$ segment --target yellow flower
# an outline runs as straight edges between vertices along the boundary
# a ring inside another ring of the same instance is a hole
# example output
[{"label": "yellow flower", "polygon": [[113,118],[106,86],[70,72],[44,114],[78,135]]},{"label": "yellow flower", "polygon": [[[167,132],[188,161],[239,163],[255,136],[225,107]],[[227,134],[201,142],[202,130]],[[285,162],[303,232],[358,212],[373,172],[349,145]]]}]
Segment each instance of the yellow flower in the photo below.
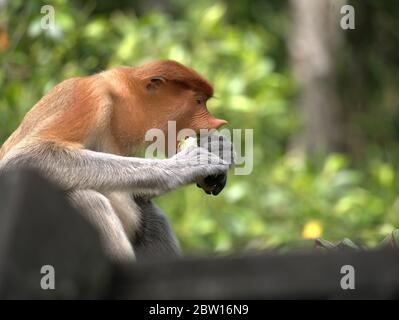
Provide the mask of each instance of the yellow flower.
[{"label": "yellow flower", "polygon": [[302,237],[306,239],[314,239],[320,237],[322,234],[323,230],[322,226],[319,221],[317,221],[313,220],[306,223],[303,229],[302,233]]}]

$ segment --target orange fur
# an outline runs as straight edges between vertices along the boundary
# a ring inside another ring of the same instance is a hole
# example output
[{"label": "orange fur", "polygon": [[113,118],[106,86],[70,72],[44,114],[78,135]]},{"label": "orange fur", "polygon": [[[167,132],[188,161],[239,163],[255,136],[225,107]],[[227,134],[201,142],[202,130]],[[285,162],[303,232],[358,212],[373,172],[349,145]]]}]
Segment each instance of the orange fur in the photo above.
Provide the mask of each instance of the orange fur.
[{"label": "orange fur", "polygon": [[163,60],[150,63],[136,69],[135,74],[138,78],[143,79],[147,79],[155,75],[162,76],[168,80],[177,82],[187,87],[192,90],[202,92],[209,98],[213,96],[213,89],[212,85],[199,74],[194,70],[183,65],[177,62],[168,60]]},{"label": "orange fur", "polygon": [[[15,146],[27,139],[31,138],[62,143],[72,147],[88,148],[92,144],[102,145],[99,151],[127,155],[143,142],[146,131],[151,128],[159,128],[165,131],[168,120],[177,120],[178,130],[185,127],[197,130],[204,128],[216,128],[226,121],[213,118],[209,113],[205,105],[199,107],[195,103],[195,94],[205,95],[205,100],[213,95],[213,89],[209,82],[203,78],[195,71],[177,62],[168,60],[150,63],[137,68],[121,67],[91,76],[69,79],[57,85],[46,95],[27,113],[20,126],[8,139],[0,150],[0,159]],[[161,88],[155,92],[149,92],[147,85],[152,77],[163,77],[167,83]]]}]

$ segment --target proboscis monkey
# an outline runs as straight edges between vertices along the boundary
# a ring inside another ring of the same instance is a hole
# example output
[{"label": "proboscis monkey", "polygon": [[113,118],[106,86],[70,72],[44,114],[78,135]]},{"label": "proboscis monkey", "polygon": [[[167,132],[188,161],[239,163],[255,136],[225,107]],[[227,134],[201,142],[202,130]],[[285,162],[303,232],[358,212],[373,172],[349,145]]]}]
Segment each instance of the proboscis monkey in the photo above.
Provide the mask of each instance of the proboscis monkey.
[{"label": "proboscis monkey", "polygon": [[[195,130],[218,128],[227,121],[215,118],[207,111],[206,100],[213,95],[213,87],[194,70],[174,61],[158,61],[135,68],[120,67],[91,76],[72,78],[57,85],[36,104],[26,115],[21,124],[0,149],[0,170],[24,167],[36,169],[64,190],[75,207],[79,209],[100,232],[105,250],[112,258],[117,260],[171,257],[179,255],[179,245],[166,217],[161,210],[151,202],[151,198],[191,183],[202,177],[225,175],[230,165],[205,148],[193,146],[166,159],[151,159],[131,157],[144,143],[147,130],[157,128],[166,131],[168,120],[176,120],[177,130],[188,128]],[[223,179],[213,186],[218,194],[225,183]],[[232,148],[231,144],[225,143],[222,148]]]}]

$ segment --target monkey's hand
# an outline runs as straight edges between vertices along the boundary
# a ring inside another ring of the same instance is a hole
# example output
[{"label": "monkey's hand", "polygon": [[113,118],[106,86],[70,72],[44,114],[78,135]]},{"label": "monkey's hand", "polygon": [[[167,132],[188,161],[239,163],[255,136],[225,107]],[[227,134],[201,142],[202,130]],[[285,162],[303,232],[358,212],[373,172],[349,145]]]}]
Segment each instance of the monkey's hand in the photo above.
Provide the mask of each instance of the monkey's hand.
[{"label": "monkey's hand", "polygon": [[[205,181],[206,177],[226,176],[227,172],[231,165],[229,162],[225,161],[215,154],[202,147],[191,145],[184,149],[168,160],[170,160],[170,168],[179,168],[175,172],[177,179],[181,185],[192,183],[198,183]],[[215,194],[220,193],[216,191],[216,185],[209,192],[215,191]]]},{"label": "monkey's hand", "polygon": [[[229,169],[234,165],[235,161],[235,153],[234,148],[231,142],[225,137],[216,131],[215,131],[205,136],[202,136],[199,142],[200,146],[206,149],[213,154],[217,155],[222,160],[229,165]],[[197,186],[203,189],[207,194],[218,195],[222,191],[226,184],[227,180],[227,171],[220,174],[206,176],[197,180]]]}]

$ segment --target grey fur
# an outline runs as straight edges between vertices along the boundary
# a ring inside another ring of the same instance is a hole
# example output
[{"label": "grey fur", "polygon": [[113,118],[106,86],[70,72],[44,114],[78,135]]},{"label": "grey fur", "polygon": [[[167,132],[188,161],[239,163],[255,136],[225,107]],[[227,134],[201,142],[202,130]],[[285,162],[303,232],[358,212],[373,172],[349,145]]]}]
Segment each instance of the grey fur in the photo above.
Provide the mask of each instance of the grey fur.
[{"label": "grey fur", "polygon": [[38,142],[22,147],[17,146],[0,161],[0,170],[11,168],[25,167],[37,169],[65,190],[86,189],[105,191],[122,190],[130,191],[134,194],[149,197],[157,196],[193,182],[199,177],[227,172],[229,167],[227,163],[221,162],[219,157],[200,147],[191,147],[168,159],[148,159],[132,157],[126,157],[83,149],[68,149],[51,142]]},{"label": "grey fur", "polygon": [[137,259],[142,261],[162,259],[171,259],[179,257],[181,254],[180,246],[176,237],[165,214],[151,201],[140,198],[136,198],[136,203],[139,205],[141,212],[146,213],[142,215],[142,224],[133,242],[135,252]]},{"label": "grey fur", "polygon": [[68,193],[68,197],[75,208],[82,212],[89,222],[98,229],[105,252],[115,261],[135,260],[135,256],[133,248],[126,234],[122,224],[112,206],[108,198],[96,191],[92,190],[76,190]]},{"label": "grey fur", "polygon": [[0,161],[0,171],[17,168],[31,168],[36,169],[67,192],[70,201],[99,231],[102,237],[104,247],[112,259],[120,261],[137,259],[144,260],[180,256],[180,250],[178,242],[164,213],[151,202],[151,198],[191,183],[202,177],[226,173],[231,164],[222,160],[216,155],[201,147],[190,147],[167,159],[149,159],[121,156],[84,149],[71,149],[52,142],[36,140],[31,140],[15,145]]}]

